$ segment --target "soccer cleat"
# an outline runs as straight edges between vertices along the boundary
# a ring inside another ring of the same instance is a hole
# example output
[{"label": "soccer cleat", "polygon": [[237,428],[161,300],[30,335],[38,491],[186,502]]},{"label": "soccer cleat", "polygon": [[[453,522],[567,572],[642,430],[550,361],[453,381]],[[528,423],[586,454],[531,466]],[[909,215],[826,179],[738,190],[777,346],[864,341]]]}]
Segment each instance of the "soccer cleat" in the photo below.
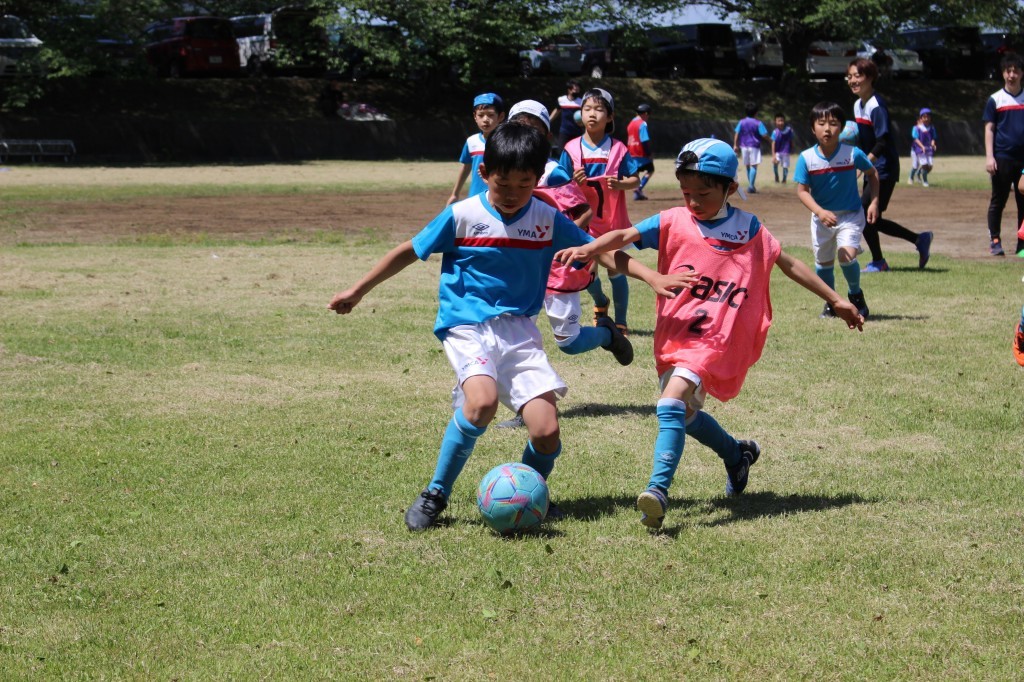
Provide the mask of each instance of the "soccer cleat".
[{"label": "soccer cleat", "polygon": [[919,269],[924,269],[930,257],[930,248],[934,235],[932,231],[924,231],[919,234],[915,244],[915,247],[919,254]]},{"label": "soccer cleat", "polygon": [[928,182],[927,181],[923,181],[922,184],[923,187],[927,188],[930,186]]},{"label": "soccer cleat", "polygon": [[725,491],[727,496],[736,496],[742,493],[747,485],[749,470],[759,457],[761,451],[757,442],[750,440],[739,440],[741,454],[740,461],[732,467],[726,466],[727,480]]},{"label": "soccer cleat", "polygon": [[606,346],[602,347],[611,352],[620,365],[626,366],[632,363],[634,356],[634,351],[631,343],[619,327],[612,322],[611,318],[605,317],[598,320],[596,326],[608,329],[611,335],[611,342]]},{"label": "soccer cleat", "polygon": [[623,324],[616,323],[616,327],[624,336],[629,337],[629,330],[627,325]]},{"label": "soccer cleat", "polygon": [[999,238],[992,238],[990,245],[990,255],[995,256],[1004,256],[1005,254]]},{"label": "soccer cleat", "polygon": [[667,496],[661,490],[651,487],[641,493],[637,500],[637,508],[642,514],[640,523],[649,528],[656,529],[661,528],[663,523],[668,504]]},{"label": "soccer cleat", "polygon": [[598,326],[599,320],[603,318],[609,318],[608,313],[608,306],[607,304],[603,306],[594,305],[593,310],[593,316],[594,314],[593,322],[594,326]]},{"label": "soccer cleat", "polygon": [[495,428],[504,429],[511,429],[520,428],[525,425],[524,421],[521,415],[517,414],[514,418],[500,422],[495,425]]},{"label": "soccer cleat", "polygon": [[634,191],[634,199],[638,201],[648,200],[648,197],[639,189]]},{"label": "soccer cleat", "polygon": [[747,191],[748,194],[755,194],[757,193],[757,189],[753,186],[748,186]]},{"label": "soccer cleat", "polygon": [[411,531],[423,531],[437,524],[437,517],[447,508],[447,497],[439,490],[425,489],[407,510],[404,517],[407,528]]},{"label": "soccer cleat", "polygon": [[869,311],[863,292],[859,292],[856,294],[850,294],[849,297],[850,302],[858,309],[858,313],[866,320],[868,319]]},{"label": "soccer cleat", "polygon": [[860,271],[863,273],[871,273],[888,272],[890,269],[885,259],[880,259],[882,260],[869,262],[867,266]]},{"label": "soccer cleat", "polygon": [[819,317],[822,319],[828,319],[837,317],[831,304],[826,303]]}]

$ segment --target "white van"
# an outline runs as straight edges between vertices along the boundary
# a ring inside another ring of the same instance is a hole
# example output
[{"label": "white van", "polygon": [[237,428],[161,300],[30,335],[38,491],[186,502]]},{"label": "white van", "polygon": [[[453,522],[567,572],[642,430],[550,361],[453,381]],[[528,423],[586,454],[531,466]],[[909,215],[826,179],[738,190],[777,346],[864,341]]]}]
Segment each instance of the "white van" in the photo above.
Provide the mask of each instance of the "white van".
[{"label": "white van", "polygon": [[301,73],[305,75],[321,75],[326,70],[329,47],[326,29],[316,21],[321,17],[316,11],[294,6],[285,6],[268,13],[232,17],[231,21],[239,48],[239,57],[242,68],[251,75],[260,75],[286,73]]},{"label": "white van", "polygon": [[26,73],[25,62],[32,63],[39,52],[42,41],[32,34],[25,23],[16,16],[4,15],[0,17],[0,77],[11,77]]}]

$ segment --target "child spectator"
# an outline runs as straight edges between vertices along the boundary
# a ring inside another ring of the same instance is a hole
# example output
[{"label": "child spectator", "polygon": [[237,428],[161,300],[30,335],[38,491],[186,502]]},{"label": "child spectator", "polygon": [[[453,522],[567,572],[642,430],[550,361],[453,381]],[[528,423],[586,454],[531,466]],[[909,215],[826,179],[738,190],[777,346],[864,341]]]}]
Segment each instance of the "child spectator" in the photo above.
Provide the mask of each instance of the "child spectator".
[{"label": "child spectator", "polygon": [[[831,288],[835,289],[834,261],[838,252],[841,270],[847,282],[850,301],[865,320],[869,312],[860,284],[860,267],[856,256],[862,252],[861,238],[865,225],[865,214],[858,191],[857,171],[865,174],[872,196],[867,212],[867,221],[874,221],[877,217],[879,183],[876,170],[865,154],[859,148],[838,142],[846,117],[841,107],[834,102],[821,102],[812,108],[810,120],[813,134],[818,144],[802,152],[797,160],[794,175],[798,198],[811,212],[811,235],[817,276]],[[836,317],[832,306],[826,302],[821,318]]]},{"label": "child spectator", "polygon": [[779,175],[779,168],[782,167],[782,184],[787,183],[793,135],[792,129],[786,125],[785,115],[780,113],[775,115],[775,127],[771,135],[771,150],[773,162],[774,179],[776,183],[780,182]]},{"label": "child spectator", "polygon": [[[625,191],[636,189],[639,185],[637,164],[623,143],[611,137],[614,127],[614,100],[609,92],[599,87],[586,91],[582,98],[581,118],[584,124],[584,133],[564,146],[559,162],[562,172],[570,176],[583,190],[594,212],[589,230],[592,235],[599,236],[611,230],[621,229],[630,225],[625,196]],[[610,272],[615,325],[628,336],[628,318],[629,285],[624,275]],[[608,315],[609,298],[603,292],[599,276],[595,272],[595,279],[588,289],[594,300],[594,324]]]},{"label": "child spectator", "polygon": [[935,129],[931,122],[931,109],[924,108],[919,111],[919,117],[912,131],[912,142],[911,147],[912,167],[908,184],[914,184],[915,175],[919,175],[923,186],[929,188],[928,176],[933,166],[933,155],[937,148],[936,143],[936,134]]},{"label": "child spectator", "polygon": [[723,461],[727,472],[726,495],[742,494],[748,482],[749,470],[762,452],[756,440],[737,440],[702,410],[706,393],[726,402],[738,394],[750,367],[759,359],[773,318],[768,285],[775,264],[789,277],[829,303],[850,328],[862,328],[863,321],[852,304],[842,299],[803,263],[782,251],[779,243],[755,216],[730,206],[726,201],[736,190],[737,159],[727,143],[711,139],[697,139],[683,147],[676,161],[676,172],[685,205],[664,211],[623,230],[608,233],[589,244],[556,254],[562,262],[581,260],[634,243],[640,248],[657,248],[659,273],[691,271],[700,279],[674,299],[658,299],[654,344],[655,363],[661,384],[661,397],[657,404],[659,429],[654,448],[652,477],[637,501],[643,526],[661,528],[668,505],[668,493],[688,435],[714,450]]},{"label": "child spectator", "polygon": [[569,80],[566,84],[566,94],[558,98],[557,106],[550,112],[549,117],[552,124],[559,120],[559,131],[557,142],[558,148],[563,148],[566,143],[580,134],[580,124],[575,118],[575,114],[579,112],[582,106],[581,94],[582,90],[577,80]]},{"label": "child spectator", "polygon": [[484,93],[474,97],[473,108],[474,120],[480,131],[467,138],[461,153],[459,161],[462,165],[452,192],[447,201],[449,205],[457,201],[466,178],[470,176],[469,198],[487,190],[487,185],[479,173],[479,166],[483,157],[486,140],[492,131],[503,121],[505,116],[502,98],[494,93]]},{"label": "child spectator", "polygon": [[761,161],[761,141],[769,139],[766,127],[759,119],[755,118],[758,112],[758,106],[753,102],[747,102],[745,106],[745,117],[736,124],[733,148],[737,155],[740,155],[746,168],[748,185],[747,192],[752,194],[757,192],[755,185],[758,165]]},{"label": "child spectator", "polygon": [[[444,434],[432,480],[404,514],[407,527],[414,532],[436,525],[439,514],[446,508],[451,489],[481,435],[495,415],[499,401],[522,415],[530,435],[521,460],[548,478],[561,451],[556,401],[568,391],[564,382],[551,367],[541,345],[541,337],[532,319],[539,311],[543,299],[545,279],[555,250],[586,244],[592,238],[550,206],[531,196],[548,158],[549,143],[536,129],[520,124],[507,124],[497,127],[486,145],[480,171],[488,187],[486,192],[449,206],[415,236],[394,248],[350,288],[334,295],[327,308],[347,315],[375,287],[418,260],[426,260],[433,253],[443,254],[435,331],[457,376],[458,384],[453,392],[453,416]],[[687,286],[692,278],[681,275],[667,277],[651,271],[621,252],[607,261],[632,275],[644,277],[660,295],[673,296],[672,289]]]},{"label": "child spectator", "polygon": [[[1002,216],[1009,194],[1013,190],[1017,209],[1016,224],[1024,223],[1024,195],[1017,187],[1018,179],[1024,169],[1024,86],[1021,81],[1024,74],[1024,57],[1012,51],[1003,56],[1000,66],[1004,82],[1003,88],[991,95],[987,101],[983,114],[986,156],[986,170],[991,177],[991,195],[987,216],[991,256],[1005,256],[1001,241],[1001,228]],[[1018,238],[1015,252],[1019,255],[1024,249],[1024,239]]]},{"label": "child spectator", "polygon": [[649,131],[647,122],[649,118],[651,109],[650,104],[642,103],[636,109],[637,115],[629,123],[627,129],[627,147],[630,154],[636,161],[638,171],[644,173],[638,188],[634,190],[634,200],[645,200],[649,199],[643,192],[644,188],[654,174],[654,168],[653,155],[651,149]]}]

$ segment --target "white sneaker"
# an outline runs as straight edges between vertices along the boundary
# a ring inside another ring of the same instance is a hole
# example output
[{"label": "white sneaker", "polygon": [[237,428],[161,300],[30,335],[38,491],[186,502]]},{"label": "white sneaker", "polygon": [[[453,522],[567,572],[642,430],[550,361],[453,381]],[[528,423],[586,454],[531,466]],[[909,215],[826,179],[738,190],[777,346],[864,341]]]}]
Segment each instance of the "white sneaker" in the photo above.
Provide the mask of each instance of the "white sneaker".
[{"label": "white sneaker", "polygon": [[929,183],[926,181],[925,181],[922,183],[923,187],[929,187]]}]

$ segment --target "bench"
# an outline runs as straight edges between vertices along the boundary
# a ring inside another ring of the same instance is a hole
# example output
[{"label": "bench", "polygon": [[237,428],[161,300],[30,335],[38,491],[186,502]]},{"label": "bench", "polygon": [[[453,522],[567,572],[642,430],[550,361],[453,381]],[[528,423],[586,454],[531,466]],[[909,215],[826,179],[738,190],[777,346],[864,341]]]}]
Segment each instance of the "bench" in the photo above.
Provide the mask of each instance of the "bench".
[{"label": "bench", "polygon": [[61,157],[66,163],[76,152],[75,146],[72,140],[50,139],[0,139],[0,163],[5,163],[12,157],[30,157],[32,162],[49,157]]}]

